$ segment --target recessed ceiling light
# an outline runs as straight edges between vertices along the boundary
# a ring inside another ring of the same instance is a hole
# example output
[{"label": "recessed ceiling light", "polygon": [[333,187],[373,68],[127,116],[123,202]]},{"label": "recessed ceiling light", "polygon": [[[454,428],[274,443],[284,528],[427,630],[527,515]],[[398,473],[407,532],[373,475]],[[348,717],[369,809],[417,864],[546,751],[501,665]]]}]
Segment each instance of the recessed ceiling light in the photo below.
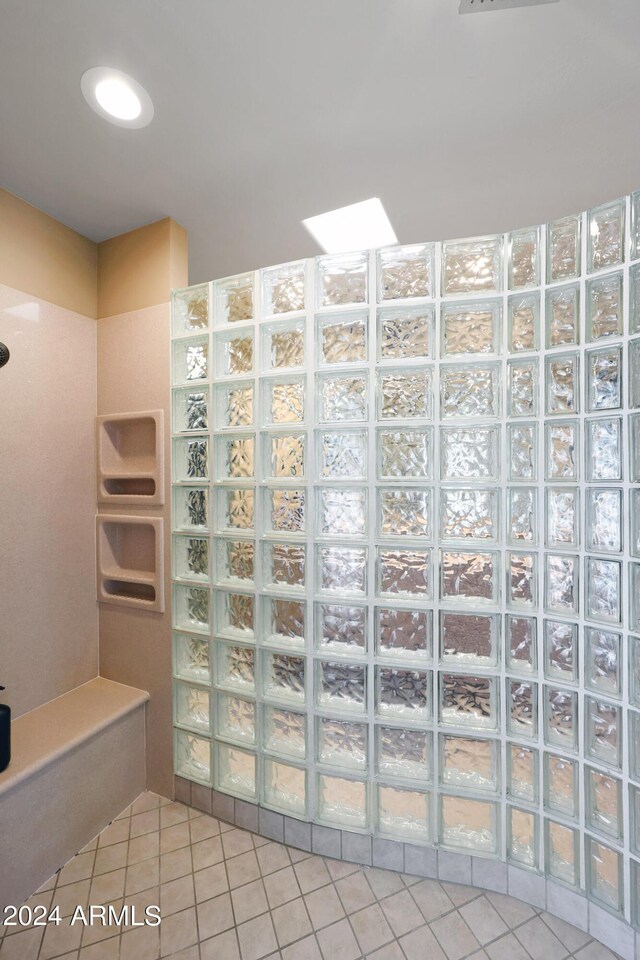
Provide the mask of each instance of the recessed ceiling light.
[{"label": "recessed ceiling light", "polygon": [[394,244],[398,241],[385,210],[379,198],[373,198],[302,220],[303,225],[326,253],[336,253]]},{"label": "recessed ceiling light", "polygon": [[154,114],[153,104],[147,91],[134,79],[122,71],[104,67],[95,67],[86,71],[81,78],[81,90],[88,104],[99,114],[114,124],[125,127],[140,128],[150,123]]}]

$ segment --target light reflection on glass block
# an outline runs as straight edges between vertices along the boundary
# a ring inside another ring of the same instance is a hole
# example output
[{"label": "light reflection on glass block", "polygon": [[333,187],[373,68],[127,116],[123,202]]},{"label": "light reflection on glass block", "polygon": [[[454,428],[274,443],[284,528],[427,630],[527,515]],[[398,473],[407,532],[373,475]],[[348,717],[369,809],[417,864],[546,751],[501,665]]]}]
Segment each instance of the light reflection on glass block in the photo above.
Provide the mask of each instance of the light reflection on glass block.
[{"label": "light reflection on glass block", "polygon": [[629,416],[629,465],[630,475],[629,479],[633,482],[640,482],[640,415],[636,414]]},{"label": "light reflection on glass block", "polygon": [[499,416],[500,380],[499,364],[491,363],[473,365],[457,366],[441,365],[440,370],[441,402],[441,418],[494,417]]},{"label": "light reflection on glass block", "polygon": [[507,429],[507,448],[509,453],[508,476],[510,481],[529,481],[536,480],[538,475],[537,439],[538,435],[538,429],[537,424],[508,424]]},{"label": "light reflection on glass block", "polygon": [[386,308],[378,310],[378,343],[379,359],[385,360],[402,359],[433,358],[434,350],[433,344],[435,317],[435,307],[428,305],[417,308]]},{"label": "light reflection on glass block", "polygon": [[[586,494],[587,504],[587,549],[599,552],[618,553],[622,551],[622,491],[618,489],[600,489],[589,489]],[[640,542],[633,538],[630,547],[632,553],[639,548],[634,545]]]},{"label": "light reflection on glass block", "polygon": [[413,369],[388,371],[378,371],[379,392],[378,401],[378,418],[382,420],[428,419],[432,417],[432,375],[430,367],[417,370]]},{"label": "light reflection on glass block", "polygon": [[579,491],[575,488],[547,487],[545,492],[546,496],[546,537],[545,542],[548,547],[556,547],[565,548],[578,546],[579,514]]},{"label": "light reflection on glass block", "polygon": [[536,416],[538,405],[538,359],[527,360],[509,361],[507,369],[507,403],[508,415],[512,417],[529,416]]},{"label": "light reflection on glass block", "polygon": [[178,482],[208,479],[210,467],[209,458],[209,438],[205,436],[191,436],[174,439],[173,459],[174,469],[174,480]]},{"label": "light reflection on glass block", "polygon": [[533,869],[537,868],[538,854],[538,817],[532,813],[513,807],[509,807],[507,813],[508,859],[516,864]]},{"label": "light reflection on glass block", "polygon": [[399,489],[393,489],[383,488],[379,490],[379,503],[378,532],[381,537],[432,537],[432,515],[431,490],[403,488]]},{"label": "light reflection on glass block", "polygon": [[602,772],[591,768],[585,768],[585,791],[587,803],[587,810],[586,819],[588,827],[596,832],[603,833],[615,841],[619,841],[622,836],[622,786],[621,781]]},{"label": "light reflection on glass block", "polygon": [[270,268],[262,271],[263,310],[264,315],[285,313],[304,310],[305,304],[305,261],[298,262]]},{"label": "light reflection on glass block", "polygon": [[182,584],[173,584],[173,602],[174,626],[182,630],[209,633],[209,620],[210,606],[209,589],[205,587]]},{"label": "light reflection on glass block", "polygon": [[421,661],[430,660],[432,655],[432,611],[390,607],[378,607],[375,612],[376,638],[376,651],[379,657],[404,661]]},{"label": "light reflection on glass block", "polygon": [[356,655],[365,653],[367,645],[367,611],[365,607],[344,604],[322,603],[316,605],[316,645],[322,652],[337,655]]},{"label": "light reflection on glass block", "polygon": [[263,718],[262,729],[264,750],[271,752],[300,759],[306,759],[306,739],[307,719],[305,714],[286,709],[265,704],[263,708]]},{"label": "light reflection on glass block", "polygon": [[306,816],[307,808],[307,801],[306,770],[271,759],[265,759],[263,769],[263,797],[265,805],[290,815],[302,818]]},{"label": "light reflection on glass block", "polygon": [[586,837],[586,855],[588,892],[591,898],[616,912],[621,912],[623,906],[622,891],[622,861],[621,854],[590,837]]},{"label": "light reflection on glass block", "polygon": [[376,725],[377,774],[396,778],[427,781],[431,779],[432,765],[432,736],[431,732],[415,729],[408,729],[394,726]]},{"label": "light reflection on glass block", "polygon": [[216,440],[217,448],[216,479],[244,480],[254,478],[255,448],[255,436],[218,436]]},{"label": "light reflection on glass block", "polygon": [[267,369],[278,370],[303,366],[305,361],[305,330],[304,321],[298,321],[294,323],[267,325],[263,330],[263,364]]},{"label": "light reflection on glass block", "polygon": [[508,350],[513,353],[538,349],[540,314],[540,296],[538,292],[529,294],[519,294],[508,298]]},{"label": "light reflection on glass block", "polygon": [[267,459],[266,463],[267,469],[267,476],[271,478],[283,479],[303,477],[305,473],[305,447],[306,439],[304,435],[295,434],[293,435],[280,434],[265,436]]},{"label": "light reflection on glass block", "polygon": [[578,778],[579,768],[577,762],[568,759],[554,754],[544,753],[545,809],[572,819],[578,818],[579,808],[579,793]]},{"label": "light reflection on glass block", "polygon": [[443,296],[488,292],[500,292],[502,285],[502,238],[497,236],[442,243],[442,292]]},{"label": "light reflection on glass block", "polygon": [[475,791],[494,793],[498,790],[500,754],[499,745],[496,741],[476,738],[448,735],[440,735],[440,780],[444,785],[462,789],[466,788]]},{"label": "light reflection on glass block", "polygon": [[302,489],[272,489],[265,491],[266,501],[266,515],[265,519],[266,531],[284,534],[297,534],[304,533],[306,526],[305,522],[306,506],[306,491]]},{"label": "light reflection on glass block", "polygon": [[214,282],[214,317],[218,323],[236,323],[253,319],[253,282],[254,278],[252,272],[244,275]]},{"label": "light reflection on glass block", "polygon": [[192,431],[207,431],[209,424],[209,396],[208,387],[202,388],[187,387],[178,389],[173,391],[173,433]]},{"label": "light reflection on glass block", "polygon": [[209,321],[208,317],[209,311],[209,285],[206,283],[181,290],[174,290],[172,294],[172,330],[174,337],[184,333],[207,329]]},{"label": "light reflection on glass block", "polygon": [[367,300],[368,257],[366,253],[348,253],[317,258],[317,298],[319,307],[361,303]]},{"label": "light reflection on glass block", "polygon": [[572,278],[580,274],[581,232],[581,216],[571,216],[549,223],[547,229],[547,282],[553,282]]},{"label": "light reflection on glass block", "polygon": [[242,376],[253,372],[254,352],[254,343],[253,334],[247,331],[231,333],[227,331],[214,334],[214,346],[213,357],[215,365],[216,377]]},{"label": "light reflection on glass block", "polygon": [[193,685],[185,682],[177,681],[174,686],[174,698],[175,720],[176,724],[209,736],[211,732],[210,713],[210,691],[206,688]]},{"label": "light reflection on glass block", "polygon": [[[640,332],[640,264],[637,264],[629,269],[629,333],[634,334]],[[640,249],[637,254],[640,256]]]},{"label": "light reflection on glass block", "polygon": [[380,549],[378,551],[377,569],[378,573],[378,593],[383,594],[429,597],[431,592],[430,565],[430,552],[425,550]]},{"label": "light reflection on glass block", "polygon": [[218,642],[216,646],[216,682],[217,686],[248,693],[255,693],[255,651],[252,647]]},{"label": "light reflection on glass block", "polygon": [[612,347],[587,351],[587,406],[589,411],[595,411],[609,409],[619,409],[622,405],[622,347]]},{"label": "light reflection on glass block", "polygon": [[254,400],[253,385],[240,382],[232,385],[222,385],[216,388],[216,401],[217,419],[220,426],[236,428],[248,426],[253,424]]},{"label": "light reflection on glass block", "polygon": [[403,721],[427,721],[431,714],[431,673],[424,671],[376,666],[376,713],[384,718],[395,717]]},{"label": "light reflection on glass block", "polygon": [[547,480],[571,480],[576,481],[578,477],[579,449],[579,428],[577,420],[545,424],[545,476]]},{"label": "light reflection on glass block", "polygon": [[211,742],[182,730],[175,730],[175,755],[176,775],[207,785],[211,785]]},{"label": "light reflection on glass block", "polygon": [[[629,649],[629,699],[631,704],[635,706],[640,706],[640,638],[636,637],[628,637]],[[634,714],[630,714],[630,720],[633,721]],[[638,741],[638,748],[640,748],[640,738]],[[640,761],[640,751],[638,754],[638,761]],[[640,735],[640,726],[638,732]],[[638,778],[640,781],[640,774]]]},{"label": "light reflection on glass block", "polygon": [[322,774],[318,776],[318,820],[331,826],[363,829],[367,828],[368,818],[367,786],[364,782]]},{"label": "light reflection on glass block", "polygon": [[499,845],[498,831],[498,807],[494,802],[440,795],[440,841],[443,846],[468,852],[479,851],[497,854]]},{"label": "light reflection on glass block", "polygon": [[377,825],[381,834],[401,840],[421,842],[427,842],[431,836],[431,827],[430,796],[425,792],[378,784],[377,789]]},{"label": "light reflection on glass block", "polygon": [[264,392],[263,409],[264,424],[269,425],[277,425],[303,422],[305,418],[305,381],[301,378],[293,378],[288,380],[263,381]]},{"label": "light reflection on glass block", "polygon": [[632,785],[630,791],[630,819],[631,823],[630,838],[630,845],[633,852],[637,854],[640,853],[640,790]]},{"label": "light reflection on glass block", "polygon": [[229,740],[242,743],[251,746],[255,744],[256,738],[256,705],[251,701],[218,692],[215,697],[216,711],[216,736]]},{"label": "light reflection on glass block", "polygon": [[346,479],[365,479],[367,472],[367,431],[351,431],[323,432],[319,434],[318,451],[320,474],[322,478],[339,480]]},{"label": "light reflection on glass block", "polygon": [[263,659],[263,688],[265,696],[275,699],[303,703],[305,699],[305,658],[288,654],[265,652]]},{"label": "light reflection on glass block", "polygon": [[355,313],[325,319],[317,318],[319,364],[325,364],[356,363],[366,361],[367,357],[367,314]]},{"label": "light reflection on glass block", "polygon": [[323,661],[316,661],[316,688],[317,706],[331,708],[352,713],[364,714],[366,705],[366,666],[344,662]]},{"label": "light reflection on glass block", "polygon": [[264,642],[281,646],[304,646],[305,640],[306,605],[304,601],[292,600],[288,598],[263,598],[263,620]]},{"label": "light reflection on glass block", "polygon": [[440,553],[440,597],[444,600],[455,600],[465,602],[497,602],[499,594],[499,555],[489,552],[456,552],[442,549]]},{"label": "light reflection on glass block", "polygon": [[255,599],[252,594],[234,593],[223,591],[216,591],[216,621],[215,628],[218,635],[229,638],[248,641],[254,639]]},{"label": "light reflection on glass block", "polygon": [[544,672],[546,678],[565,683],[575,683],[578,678],[578,626],[574,623],[569,623],[562,621],[544,620]]},{"label": "light reflection on glass block", "polygon": [[509,288],[514,289],[538,285],[540,281],[540,232],[539,227],[533,227],[512,232],[509,236]]},{"label": "light reflection on glass block", "polygon": [[317,719],[317,742],[318,762],[333,766],[362,770],[367,769],[367,726],[363,723],[359,723],[331,718],[321,717]]},{"label": "light reflection on glass block", "polygon": [[622,422],[620,418],[591,420],[586,423],[587,445],[586,465],[587,469],[587,480],[592,481],[622,480]]},{"label": "light reflection on glass block", "polygon": [[539,763],[539,755],[537,750],[520,744],[510,743],[507,746],[507,793],[512,798],[531,803],[537,802],[539,777],[538,773]]},{"label": "light reflection on glass block", "polygon": [[622,273],[617,273],[612,275],[587,281],[587,340],[595,340],[610,336],[617,336],[623,333],[622,299]]},{"label": "light reflection on glass block", "polygon": [[207,487],[174,487],[173,494],[173,522],[175,530],[187,530],[194,533],[199,533],[207,531],[209,520],[209,492]]},{"label": "light reflection on glass block", "polygon": [[585,561],[586,567],[586,614],[589,619],[612,623],[619,623],[621,618],[621,564],[617,561],[607,560],[587,557]]},{"label": "light reflection on glass block", "polygon": [[469,727],[476,729],[496,729],[498,710],[496,680],[490,677],[441,673],[440,678],[440,722],[449,726]]},{"label": "light reflection on glass block", "polygon": [[440,611],[440,655],[442,662],[455,663],[468,668],[475,666],[487,668],[496,663],[500,633],[499,616],[468,614]]},{"label": "light reflection on glass block", "polygon": [[499,352],[502,309],[501,301],[490,301],[484,300],[480,302],[472,302],[443,304],[441,308],[441,356],[447,356],[470,354],[491,354]]},{"label": "light reflection on glass block", "polygon": [[440,534],[442,539],[479,540],[496,541],[498,534],[498,495],[496,490],[470,489],[442,489],[441,493],[440,522]]},{"label": "light reflection on glass block", "polygon": [[579,284],[557,288],[553,288],[547,291],[546,304],[546,347],[551,348],[571,344],[577,344],[579,340],[580,296]]},{"label": "light reflection on glass block", "polygon": [[577,353],[569,353],[565,354],[548,356],[545,361],[546,414],[565,414],[578,412],[578,403],[579,383],[578,378],[579,358]]},{"label": "light reflection on glass block", "polygon": [[215,754],[214,773],[214,783],[216,790],[251,799],[256,799],[256,755],[236,747],[219,742],[214,745]]},{"label": "light reflection on glass block", "polygon": [[218,491],[218,495],[222,511],[220,527],[225,530],[236,532],[248,532],[254,528],[254,489],[228,489]]},{"label": "light reflection on glass block", "polygon": [[515,487],[507,489],[507,540],[511,543],[518,545],[535,543],[537,539],[537,524],[536,519],[537,509],[537,489],[529,487]]},{"label": "light reflection on glass block", "polygon": [[209,577],[209,538],[173,535],[173,570],[175,579],[182,579],[200,581],[207,581]]},{"label": "light reflection on glass block", "polygon": [[415,245],[386,248],[378,252],[379,300],[405,299],[415,297],[432,297],[434,293],[434,244]]},{"label": "light reflection on glass block", "polygon": [[527,608],[535,606],[537,602],[538,585],[537,558],[536,554],[528,554],[510,551],[506,553],[507,579],[507,602],[510,607]]},{"label": "light reflection on glass block", "polygon": [[594,690],[604,695],[617,698],[621,696],[621,645],[622,639],[620,634],[613,632],[591,627],[585,627],[585,684]]},{"label": "light reflection on glass block", "polygon": [[174,662],[174,673],[176,677],[207,684],[211,682],[211,677],[209,651],[209,639],[185,634],[174,633],[173,638]]},{"label": "light reflection on glass block", "polygon": [[329,423],[348,421],[364,421],[367,417],[368,406],[367,391],[367,375],[355,374],[340,376],[327,376],[317,378],[317,393],[319,400],[318,418],[320,422]]},{"label": "light reflection on glass block", "polygon": [[209,365],[209,340],[207,336],[174,341],[172,345],[172,375],[174,384],[189,383],[208,380],[210,374]]},{"label": "light reflection on glass block", "polygon": [[377,436],[378,466],[378,479],[383,480],[394,480],[398,478],[428,480],[432,479],[433,461],[433,428],[398,430],[387,429],[379,430]]},{"label": "light reflection on glass block", "polygon": [[518,673],[531,673],[537,669],[537,622],[535,618],[509,615],[505,619],[506,641],[506,665],[509,670]]},{"label": "light reflection on glass block", "polygon": [[578,831],[550,820],[545,820],[546,871],[552,878],[557,879],[571,886],[576,886],[579,881],[580,872],[579,855],[579,835]]},{"label": "light reflection on glass block", "polygon": [[545,742],[552,746],[557,746],[569,752],[574,752],[577,747],[578,739],[578,702],[576,693],[562,688],[545,686],[544,710],[545,720]]},{"label": "light reflection on glass block", "polygon": [[302,589],[305,585],[306,557],[306,547],[302,545],[266,542],[263,546],[264,566],[264,585],[281,589],[284,587],[295,590]]},{"label": "light reflection on glass block", "polygon": [[454,481],[482,479],[489,480],[498,479],[498,446],[499,432],[497,427],[478,427],[474,428],[458,427],[454,428],[441,428],[441,479]]},{"label": "light reflection on glass block", "polygon": [[624,244],[626,203],[624,199],[593,208],[588,213],[588,272],[599,270],[609,266],[614,266],[622,262],[624,258]]},{"label": "light reflection on glass block", "polygon": [[357,537],[365,535],[367,523],[367,493],[365,489],[348,489],[333,487],[324,487],[319,492],[319,531],[321,535],[332,537]]},{"label": "light reflection on glass block", "polygon": [[319,587],[321,591],[335,592],[343,594],[357,593],[362,594],[366,592],[367,558],[367,548],[334,546],[319,546],[318,551]]},{"label": "light reflection on glass block", "polygon": [[629,340],[628,347],[628,360],[629,406],[634,409],[640,407],[640,338]]},{"label": "light reflection on glass block", "polygon": [[592,697],[585,697],[585,754],[597,762],[617,768],[621,766],[622,728],[622,715],[620,707]]},{"label": "light reflection on glass block", "polygon": [[538,693],[538,686],[534,683],[507,679],[507,730],[509,735],[516,737],[521,737],[529,739],[537,739],[538,725],[538,713],[537,709]]}]

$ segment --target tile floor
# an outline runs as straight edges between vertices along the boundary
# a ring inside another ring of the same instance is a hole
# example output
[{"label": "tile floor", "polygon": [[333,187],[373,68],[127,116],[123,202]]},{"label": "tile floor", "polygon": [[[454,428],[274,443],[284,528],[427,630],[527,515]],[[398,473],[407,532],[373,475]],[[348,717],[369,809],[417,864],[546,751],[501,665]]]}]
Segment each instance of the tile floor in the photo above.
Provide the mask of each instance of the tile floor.
[{"label": "tile floor", "polygon": [[[155,960],[160,957],[180,960],[392,960],[615,960],[614,954],[578,929],[505,895],[331,860],[289,848],[220,822],[197,811],[146,792],[31,897],[28,905],[60,906],[61,924],[17,930],[0,927],[0,960]],[[161,906],[161,927],[69,924],[75,905],[106,904],[135,906],[139,918],[148,904]]]}]

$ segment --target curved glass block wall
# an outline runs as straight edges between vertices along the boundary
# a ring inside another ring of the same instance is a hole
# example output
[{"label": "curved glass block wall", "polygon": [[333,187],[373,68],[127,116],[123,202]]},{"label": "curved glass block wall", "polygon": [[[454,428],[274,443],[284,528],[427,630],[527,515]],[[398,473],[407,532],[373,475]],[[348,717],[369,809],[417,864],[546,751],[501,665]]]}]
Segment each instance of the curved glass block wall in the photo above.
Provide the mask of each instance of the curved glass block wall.
[{"label": "curved glass block wall", "polygon": [[173,303],[173,592],[176,772],[181,776],[305,821],[497,859],[552,877],[638,925],[640,854],[640,193],[579,215],[504,235],[320,257],[177,291]]}]

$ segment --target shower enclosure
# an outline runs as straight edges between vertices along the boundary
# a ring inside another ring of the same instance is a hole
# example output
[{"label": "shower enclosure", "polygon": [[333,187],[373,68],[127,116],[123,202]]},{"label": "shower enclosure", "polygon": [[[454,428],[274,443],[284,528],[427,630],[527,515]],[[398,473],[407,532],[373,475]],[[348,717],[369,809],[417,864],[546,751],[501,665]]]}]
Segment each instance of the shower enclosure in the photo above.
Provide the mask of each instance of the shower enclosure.
[{"label": "shower enclosure", "polygon": [[640,193],[577,215],[509,234],[319,257],[176,291],[173,303],[173,592],[176,771],[180,776],[286,816],[346,832],[502,861],[586,894],[593,903],[638,925],[640,860],[640,261]]}]

